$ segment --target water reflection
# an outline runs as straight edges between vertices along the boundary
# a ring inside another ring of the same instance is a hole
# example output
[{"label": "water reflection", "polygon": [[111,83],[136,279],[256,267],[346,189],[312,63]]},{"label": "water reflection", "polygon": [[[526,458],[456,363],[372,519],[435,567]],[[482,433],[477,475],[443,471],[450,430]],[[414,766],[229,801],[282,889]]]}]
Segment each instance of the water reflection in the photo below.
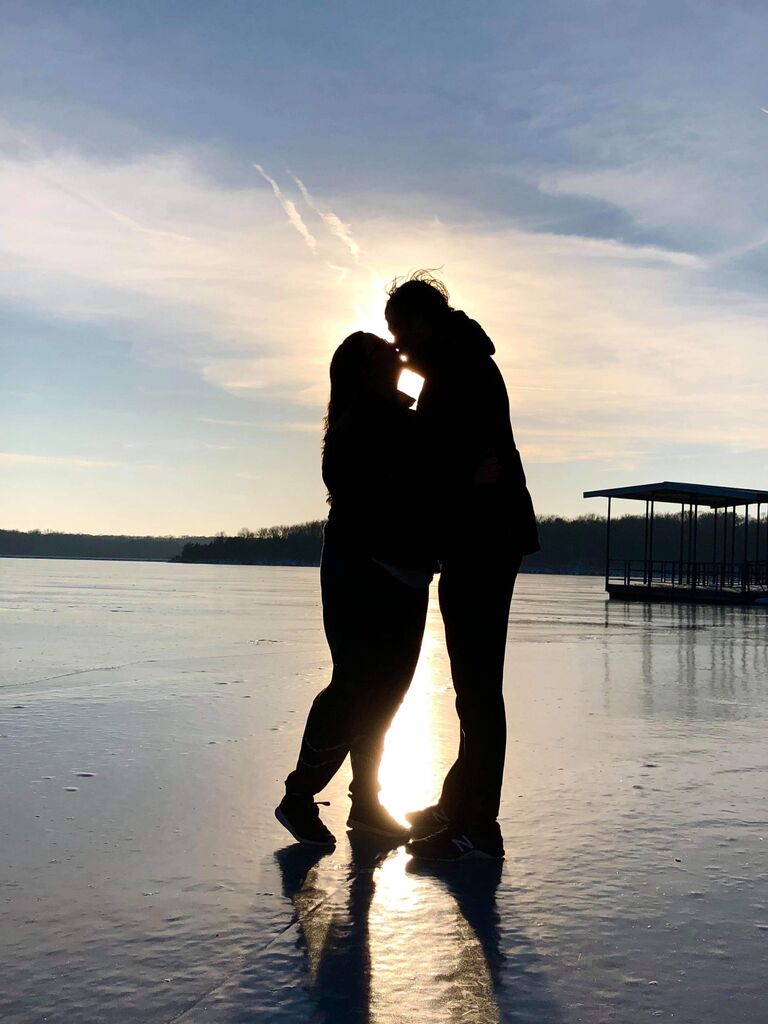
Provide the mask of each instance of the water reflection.
[{"label": "water reflection", "polygon": [[369,843],[351,843],[352,850],[345,881],[345,897],[340,906],[334,897],[337,893],[324,882],[318,869],[320,861],[328,854],[297,845],[278,851],[275,856],[281,873],[283,894],[293,902],[302,945],[305,953],[310,991],[321,1021],[366,1024],[370,1021],[371,962],[368,935],[369,911],[374,889],[373,868],[383,852]]},{"label": "water reflection", "polygon": [[[303,960],[301,983],[310,1002],[301,1015],[320,1024],[393,1024],[405,1021],[448,1024],[503,1024],[507,1022],[541,1021],[556,1024],[561,1018],[541,969],[541,958],[516,919],[510,892],[504,892],[505,921],[500,916],[497,895],[503,876],[503,864],[494,862],[419,867],[401,849],[391,850],[377,841],[348,834],[349,854],[342,839],[336,852],[325,856],[294,845],[276,853],[284,896],[293,903],[297,941]],[[399,818],[407,810],[433,802],[454,749],[457,728],[439,615],[431,614],[415,680],[388,735],[380,775],[383,803]],[[505,954],[502,934],[506,936],[511,956]]]},{"label": "water reflection", "polygon": [[688,719],[731,721],[751,716],[756,697],[765,695],[768,666],[768,646],[765,642],[767,619],[763,609],[711,605],[608,601],[605,605],[605,638],[603,646],[603,687],[605,706],[607,711],[615,684],[630,680],[634,674],[633,638],[639,642],[638,689],[643,716],[648,718],[671,717]]},{"label": "water reflection", "polygon": [[294,902],[300,946],[305,956],[305,983],[312,1002],[312,1020],[322,1024],[392,1024],[403,1021],[440,1022],[447,1024],[506,1024],[539,1021],[555,1024],[562,1018],[540,970],[541,959],[524,933],[507,920],[506,931],[513,954],[508,958],[501,947],[502,925],[496,898],[503,871],[501,863],[447,866],[437,870],[417,867],[401,852],[391,854],[372,842],[350,837],[350,857],[341,887],[333,888],[331,872],[322,879],[324,854],[314,854],[296,845],[277,852],[284,894]]}]

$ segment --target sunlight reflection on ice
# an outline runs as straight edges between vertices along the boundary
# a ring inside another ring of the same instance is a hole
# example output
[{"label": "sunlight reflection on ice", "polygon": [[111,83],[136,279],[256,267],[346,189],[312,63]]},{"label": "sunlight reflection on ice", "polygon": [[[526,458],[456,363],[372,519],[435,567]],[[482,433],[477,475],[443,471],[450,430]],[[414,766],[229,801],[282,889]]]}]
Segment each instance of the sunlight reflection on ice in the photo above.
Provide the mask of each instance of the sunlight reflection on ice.
[{"label": "sunlight reflection on ice", "polygon": [[438,711],[435,700],[436,676],[440,639],[435,622],[429,621],[425,634],[422,652],[412,685],[387,735],[384,754],[379,773],[381,803],[400,820],[405,821],[404,812],[426,806],[438,797],[442,775],[450,760],[443,748],[442,731],[436,728]]},{"label": "sunlight reflection on ice", "polygon": [[[372,1024],[403,1020],[441,1020],[477,1024],[496,1024],[500,1019],[489,955],[498,961],[498,940],[486,949],[483,939],[469,919],[460,899],[439,872],[423,874],[409,870],[409,858],[402,849],[388,858],[375,872],[375,888],[369,914],[369,933],[371,976],[370,991]],[[479,905],[481,921],[492,920],[495,916],[495,876]],[[476,873],[469,879],[461,879],[462,887],[472,890],[482,878]]]},{"label": "sunlight reflection on ice", "polygon": [[[387,857],[374,871],[375,886],[369,911],[370,985],[371,1024],[396,1020],[441,1020],[495,1024],[500,1018],[486,946],[450,886],[443,879],[411,870],[409,857],[402,848]],[[379,776],[382,803],[402,821],[405,813],[436,801],[444,772],[451,762],[456,726],[452,700],[440,699],[439,690],[449,683],[440,615],[431,615],[413,684],[389,732]],[[482,921],[493,919],[497,877],[484,886],[482,877],[473,879],[484,891],[473,893]]]}]

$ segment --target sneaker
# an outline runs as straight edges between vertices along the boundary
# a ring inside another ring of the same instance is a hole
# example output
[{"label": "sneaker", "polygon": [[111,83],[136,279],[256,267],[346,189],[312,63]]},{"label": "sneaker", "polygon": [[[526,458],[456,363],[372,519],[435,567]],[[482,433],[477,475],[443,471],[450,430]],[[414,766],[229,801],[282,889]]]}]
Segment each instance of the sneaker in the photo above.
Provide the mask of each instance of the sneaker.
[{"label": "sneaker", "polygon": [[328,847],[335,845],[336,839],[323,823],[319,816],[318,803],[328,806],[327,802],[315,802],[311,796],[303,796],[286,794],[275,810],[275,817],[289,832],[297,841],[308,845]]},{"label": "sneaker", "polygon": [[411,835],[415,838],[420,838],[432,835],[447,827],[449,823],[448,814],[438,805],[432,805],[422,810],[406,813],[406,817],[411,824]]},{"label": "sneaker", "polygon": [[492,827],[462,829],[460,826],[449,827],[429,837],[413,840],[406,845],[406,851],[418,860],[449,862],[464,860],[501,860],[505,855],[499,824],[495,823]]},{"label": "sneaker", "polygon": [[410,837],[411,833],[408,827],[401,825],[381,804],[377,802],[363,806],[353,804],[347,822],[347,827],[354,831],[404,842]]}]

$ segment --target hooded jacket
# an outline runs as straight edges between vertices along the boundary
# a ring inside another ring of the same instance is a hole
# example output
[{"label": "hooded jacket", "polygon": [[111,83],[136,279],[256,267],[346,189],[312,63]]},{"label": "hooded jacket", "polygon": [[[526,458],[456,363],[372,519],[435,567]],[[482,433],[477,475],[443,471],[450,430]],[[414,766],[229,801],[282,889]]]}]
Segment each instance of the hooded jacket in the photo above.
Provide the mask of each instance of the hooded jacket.
[{"label": "hooded jacket", "polygon": [[[492,341],[478,323],[459,311],[451,311],[444,335],[437,339],[435,357],[418,402],[417,414],[424,426],[439,482],[443,528],[440,540],[441,557],[468,547],[503,548],[522,555],[539,550],[537,523],[519,452],[516,446],[510,419],[509,401],[503,378],[492,357],[495,351]],[[493,483],[477,484],[472,481],[482,462],[491,457],[498,459],[502,470],[499,480]]]}]

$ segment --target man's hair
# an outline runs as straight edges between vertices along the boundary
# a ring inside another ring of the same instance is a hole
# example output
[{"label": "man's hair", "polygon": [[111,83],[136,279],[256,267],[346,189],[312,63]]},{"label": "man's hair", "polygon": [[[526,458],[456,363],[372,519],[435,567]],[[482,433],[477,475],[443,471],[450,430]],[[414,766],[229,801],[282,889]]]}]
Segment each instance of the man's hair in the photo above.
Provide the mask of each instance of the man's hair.
[{"label": "man's hair", "polygon": [[385,307],[385,316],[396,321],[407,320],[415,316],[443,315],[451,311],[448,289],[430,270],[424,269],[413,272],[406,279],[395,278],[387,289],[389,297]]}]

